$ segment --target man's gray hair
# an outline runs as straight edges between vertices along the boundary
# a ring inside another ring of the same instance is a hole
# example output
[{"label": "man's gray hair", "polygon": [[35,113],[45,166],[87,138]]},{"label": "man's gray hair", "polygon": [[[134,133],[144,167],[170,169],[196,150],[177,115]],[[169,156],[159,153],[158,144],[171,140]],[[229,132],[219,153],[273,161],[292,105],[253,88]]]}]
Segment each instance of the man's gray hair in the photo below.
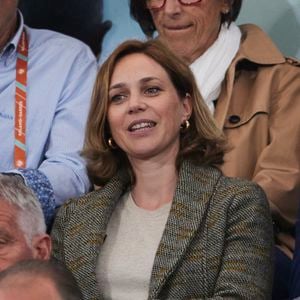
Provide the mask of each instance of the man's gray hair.
[{"label": "man's gray hair", "polygon": [[21,230],[23,231],[27,242],[29,246],[31,246],[32,238],[37,235],[46,233],[46,228],[45,221],[41,206],[38,200],[30,188],[27,187],[18,176],[4,175],[0,174],[0,201],[5,201],[11,205],[15,206],[19,213],[16,217]]}]

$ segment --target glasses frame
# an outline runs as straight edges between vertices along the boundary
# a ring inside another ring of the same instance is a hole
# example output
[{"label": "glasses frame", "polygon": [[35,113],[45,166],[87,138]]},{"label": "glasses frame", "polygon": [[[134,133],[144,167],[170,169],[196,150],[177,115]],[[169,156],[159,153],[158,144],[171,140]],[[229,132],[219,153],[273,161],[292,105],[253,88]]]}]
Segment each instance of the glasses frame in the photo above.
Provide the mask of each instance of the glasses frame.
[{"label": "glasses frame", "polygon": [[[167,0],[162,0],[162,5],[158,7],[150,7],[148,3],[151,1],[147,0],[146,1],[146,5],[147,9],[152,10],[162,9],[164,7]],[[186,6],[191,6],[196,4],[202,1],[203,0],[196,0],[195,2],[189,3],[184,3],[183,0],[177,0],[181,5]]]}]

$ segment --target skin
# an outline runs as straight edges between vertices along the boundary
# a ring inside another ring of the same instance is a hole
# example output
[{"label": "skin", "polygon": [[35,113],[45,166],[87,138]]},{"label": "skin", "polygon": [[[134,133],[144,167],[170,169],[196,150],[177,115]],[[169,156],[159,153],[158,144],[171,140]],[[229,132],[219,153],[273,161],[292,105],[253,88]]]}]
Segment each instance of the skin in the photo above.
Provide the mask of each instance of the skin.
[{"label": "skin", "polygon": [[51,242],[50,237],[46,234],[42,234],[34,236],[32,240],[31,245],[28,245],[24,233],[21,229],[19,225],[18,220],[20,212],[17,207],[6,202],[0,199],[0,271],[1,271],[14,264],[20,261],[28,259],[42,259],[46,260],[50,258],[51,248]]},{"label": "skin", "polygon": [[53,282],[49,278],[43,277],[32,276],[25,273],[21,273],[17,275],[12,275],[8,278],[3,280],[0,284],[0,300],[41,300],[39,299],[48,300],[62,300]]},{"label": "skin", "polygon": [[[175,166],[175,161],[179,148],[180,126],[190,116],[192,108],[189,96],[180,98],[167,73],[157,62],[143,54],[130,54],[119,61],[116,66],[111,79],[109,96],[110,100],[108,111],[108,120],[113,138],[117,144],[127,155],[136,176],[136,184],[133,188],[132,194],[137,205],[145,209],[153,210],[172,200],[177,180],[177,172]],[[144,124],[147,126],[133,130]]]},{"label": "skin", "polygon": [[16,0],[0,0],[0,51],[4,48],[7,43],[16,31],[17,25],[17,11],[18,1]]},{"label": "skin", "polygon": [[221,23],[221,13],[226,11],[230,8],[229,0],[202,0],[201,2],[188,6],[181,5],[178,0],[167,0],[163,8],[150,11],[156,28],[159,34],[159,39],[164,43],[177,55],[183,59],[186,63],[190,64],[204,53],[213,43],[217,39]]}]

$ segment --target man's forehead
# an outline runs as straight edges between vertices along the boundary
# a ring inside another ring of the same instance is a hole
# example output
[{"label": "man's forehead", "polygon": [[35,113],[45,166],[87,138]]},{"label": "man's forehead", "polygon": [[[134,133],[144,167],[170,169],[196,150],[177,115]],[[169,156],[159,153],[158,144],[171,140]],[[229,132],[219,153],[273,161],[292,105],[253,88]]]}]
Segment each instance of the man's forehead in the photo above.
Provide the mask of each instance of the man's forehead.
[{"label": "man's forehead", "polygon": [[19,210],[17,206],[13,204],[11,204],[6,201],[0,200],[0,231],[4,224],[8,223],[14,226],[17,222],[17,220],[19,216]]},{"label": "man's forehead", "polygon": [[0,199],[0,214],[1,212],[6,213],[6,212],[9,213],[16,215],[18,213],[19,209],[16,205],[8,202],[8,201]]}]

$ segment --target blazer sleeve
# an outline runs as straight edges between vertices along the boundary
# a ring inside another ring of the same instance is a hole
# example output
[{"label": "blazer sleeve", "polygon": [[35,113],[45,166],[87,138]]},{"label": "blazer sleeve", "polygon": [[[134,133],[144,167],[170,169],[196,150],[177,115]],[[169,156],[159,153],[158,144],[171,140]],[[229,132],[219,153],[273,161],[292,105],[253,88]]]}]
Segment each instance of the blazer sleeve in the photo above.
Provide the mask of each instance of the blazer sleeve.
[{"label": "blazer sleeve", "polygon": [[214,296],[212,299],[234,298],[235,299],[269,299],[271,296],[272,285],[273,245],[273,230],[269,206],[264,193],[260,187],[253,183],[250,183],[240,188],[228,208],[226,226],[226,232],[222,260],[219,275],[215,287]]}]

